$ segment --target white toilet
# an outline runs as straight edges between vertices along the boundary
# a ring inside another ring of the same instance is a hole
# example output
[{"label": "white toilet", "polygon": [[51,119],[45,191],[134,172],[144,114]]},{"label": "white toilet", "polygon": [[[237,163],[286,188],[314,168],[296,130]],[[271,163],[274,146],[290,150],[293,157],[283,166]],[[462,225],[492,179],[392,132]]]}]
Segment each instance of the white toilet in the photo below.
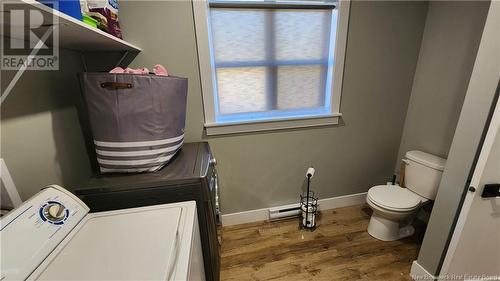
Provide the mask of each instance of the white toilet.
[{"label": "white toilet", "polygon": [[366,201],[373,211],[368,228],[368,233],[375,238],[385,241],[391,241],[400,239],[412,235],[415,230],[411,224],[414,216],[422,205],[430,200],[435,199],[446,160],[437,156],[420,151],[408,151],[403,161],[406,165],[405,170],[405,178],[404,182],[405,188],[395,185],[381,185],[375,186],[369,189]]}]

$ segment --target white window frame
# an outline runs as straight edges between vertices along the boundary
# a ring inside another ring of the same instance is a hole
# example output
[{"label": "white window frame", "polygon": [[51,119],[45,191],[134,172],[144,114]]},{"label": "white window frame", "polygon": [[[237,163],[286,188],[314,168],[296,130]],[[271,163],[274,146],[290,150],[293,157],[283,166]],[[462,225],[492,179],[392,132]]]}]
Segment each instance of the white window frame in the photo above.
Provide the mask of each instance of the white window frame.
[{"label": "white window frame", "polygon": [[[208,0],[193,0],[193,7],[198,54],[205,120],[206,135],[217,135],[250,132],[275,130],[333,125],[337,125],[341,116],[340,107],[347,36],[350,5],[350,0],[339,0],[336,9],[338,9],[336,38],[332,47],[336,49],[331,59],[334,59],[333,76],[330,97],[330,112],[326,114],[300,117],[290,117],[276,118],[261,120],[249,120],[233,122],[216,122],[215,109],[215,99],[214,101],[216,75],[212,50],[209,11],[209,5]],[[329,52],[331,57],[333,52]]]}]

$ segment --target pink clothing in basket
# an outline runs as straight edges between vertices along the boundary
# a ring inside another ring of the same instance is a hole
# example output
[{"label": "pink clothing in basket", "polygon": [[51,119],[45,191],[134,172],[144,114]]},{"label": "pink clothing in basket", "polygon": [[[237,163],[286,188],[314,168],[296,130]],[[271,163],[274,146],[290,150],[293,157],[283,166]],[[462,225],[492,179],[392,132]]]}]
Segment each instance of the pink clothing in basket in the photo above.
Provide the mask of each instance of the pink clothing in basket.
[{"label": "pink clothing in basket", "polygon": [[[149,70],[146,67],[134,69],[132,68],[126,68],[124,69],[120,67],[116,67],[109,72],[110,73],[116,73],[121,74],[119,73],[134,74],[140,74],[144,75],[146,74],[150,74]],[[154,66],[153,71],[151,74],[154,74],[160,76],[167,76],[169,75],[167,69],[162,65],[158,64]]]}]

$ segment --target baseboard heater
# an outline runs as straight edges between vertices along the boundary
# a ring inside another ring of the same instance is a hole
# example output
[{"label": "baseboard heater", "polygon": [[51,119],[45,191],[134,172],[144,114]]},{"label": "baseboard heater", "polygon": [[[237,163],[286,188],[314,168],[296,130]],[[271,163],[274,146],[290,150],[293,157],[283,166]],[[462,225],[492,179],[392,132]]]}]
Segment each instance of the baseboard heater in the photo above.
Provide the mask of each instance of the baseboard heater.
[{"label": "baseboard heater", "polygon": [[293,204],[275,207],[269,208],[269,219],[271,220],[289,217],[299,216],[301,211],[300,208],[300,203],[295,203],[297,204]]}]

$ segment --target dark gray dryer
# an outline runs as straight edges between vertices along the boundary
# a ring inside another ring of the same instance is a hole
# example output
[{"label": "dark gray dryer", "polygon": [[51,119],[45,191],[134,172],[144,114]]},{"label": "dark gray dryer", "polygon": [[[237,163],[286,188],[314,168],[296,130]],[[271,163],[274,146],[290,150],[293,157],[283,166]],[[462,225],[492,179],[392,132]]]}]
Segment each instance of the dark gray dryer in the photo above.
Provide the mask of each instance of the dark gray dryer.
[{"label": "dark gray dryer", "polygon": [[218,204],[216,162],[211,153],[208,143],[201,142],[199,143],[186,143],[169,164],[158,172],[135,174],[109,174],[92,177],[88,183],[74,190],[75,194],[90,207],[91,212],[96,212],[185,201],[196,200],[205,268],[207,280],[218,281],[220,276],[220,260],[218,235],[219,219]]}]

